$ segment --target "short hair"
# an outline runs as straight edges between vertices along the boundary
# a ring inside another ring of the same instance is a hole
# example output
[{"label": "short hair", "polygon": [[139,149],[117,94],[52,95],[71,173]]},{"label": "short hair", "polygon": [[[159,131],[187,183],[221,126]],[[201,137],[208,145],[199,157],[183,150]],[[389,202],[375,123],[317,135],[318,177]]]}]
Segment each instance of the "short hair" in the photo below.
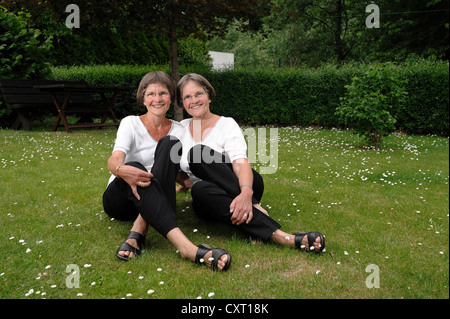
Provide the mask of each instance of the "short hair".
[{"label": "short hair", "polygon": [[175,83],[173,79],[166,73],[162,71],[153,71],[148,73],[141,79],[137,92],[136,96],[138,104],[143,104],[144,100],[144,95],[147,88],[150,84],[161,84],[167,87],[171,98],[171,101],[174,102],[176,98],[175,97]]},{"label": "short hair", "polygon": [[188,82],[192,81],[203,87],[211,102],[215,99],[216,95],[216,93],[214,87],[210,84],[208,80],[202,76],[198,74],[194,73],[188,73],[181,78],[177,85],[177,91],[178,105],[183,105],[182,96],[182,91],[184,87]]}]

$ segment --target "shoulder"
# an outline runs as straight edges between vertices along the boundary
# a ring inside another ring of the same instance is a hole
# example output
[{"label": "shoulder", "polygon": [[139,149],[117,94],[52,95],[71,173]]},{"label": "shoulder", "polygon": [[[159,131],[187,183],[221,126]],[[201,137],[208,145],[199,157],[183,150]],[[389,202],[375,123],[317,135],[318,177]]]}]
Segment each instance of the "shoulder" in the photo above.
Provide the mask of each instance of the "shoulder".
[{"label": "shoulder", "polygon": [[174,120],[171,120],[172,126],[169,132],[170,135],[173,135],[180,139],[181,139],[184,134],[185,130],[185,128],[181,123]]},{"label": "shoulder", "polygon": [[139,119],[139,116],[136,116],[132,115],[124,118],[120,121],[120,125],[135,125]]},{"label": "shoulder", "polygon": [[189,126],[191,119],[192,118],[190,118],[182,120],[179,124],[185,128]]},{"label": "shoulder", "polygon": [[174,120],[170,120],[172,124],[172,127],[176,128],[180,128],[184,126],[179,122]]},{"label": "shoulder", "polygon": [[185,128],[185,126],[181,123],[177,121],[173,120],[171,120],[172,126],[171,130],[184,130]]},{"label": "shoulder", "polygon": [[239,124],[233,119],[235,118],[230,117],[226,117],[222,116],[217,123],[223,127],[230,128],[234,128],[239,127]]}]

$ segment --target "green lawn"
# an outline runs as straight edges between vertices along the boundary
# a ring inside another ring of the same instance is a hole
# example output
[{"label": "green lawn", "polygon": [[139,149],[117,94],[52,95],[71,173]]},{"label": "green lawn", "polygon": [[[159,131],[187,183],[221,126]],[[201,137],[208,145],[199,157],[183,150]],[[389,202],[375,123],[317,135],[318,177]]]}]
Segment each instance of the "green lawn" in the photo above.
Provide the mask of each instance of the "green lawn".
[{"label": "green lawn", "polygon": [[[83,298],[185,298],[189,299],[256,298],[272,299],[323,298],[449,298],[449,139],[435,136],[388,136],[381,151],[360,148],[361,140],[347,131],[279,128],[278,170],[275,174],[265,175],[265,193],[262,204],[287,232],[320,231],[326,235],[327,252],[321,255],[308,254],[274,244],[254,243],[232,229],[198,220],[193,213],[190,194],[178,194],[177,202],[180,227],[195,244],[205,243],[227,249],[233,255],[233,265],[227,273],[217,273],[182,259],[169,242],[151,229],[147,237],[146,249],[139,259],[126,263],[117,260],[113,255],[128,233],[131,224],[110,220],[103,210],[101,198],[109,176],[106,163],[113,146],[116,129],[76,130],[71,134],[38,130],[31,132],[0,130],[0,298],[28,299]],[[377,272],[365,271],[374,265],[379,269],[379,288],[367,288],[366,279]],[[69,286],[79,274],[79,288]],[[72,275],[73,266],[79,268],[78,274]]]}]

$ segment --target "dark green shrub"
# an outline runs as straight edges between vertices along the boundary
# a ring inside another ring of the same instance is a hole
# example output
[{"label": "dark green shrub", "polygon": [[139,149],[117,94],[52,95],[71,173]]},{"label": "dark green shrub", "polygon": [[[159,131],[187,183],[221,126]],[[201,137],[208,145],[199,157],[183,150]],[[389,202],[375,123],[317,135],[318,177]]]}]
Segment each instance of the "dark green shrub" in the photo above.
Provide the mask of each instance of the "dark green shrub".
[{"label": "dark green shrub", "polygon": [[[348,65],[343,67],[325,66],[315,69],[278,69],[256,70],[234,70],[222,72],[214,72],[205,67],[193,66],[181,66],[181,75],[190,72],[200,73],[208,79],[217,91],[217,97],[211,106],[212,111],[221,115],[234,117],[240,124],[259,125],[307,126],[314,124],[324,127],[342,127],[335,110],[341,105],[340,98],[345,96],[347,90],[345,86],[351,84],[353,77],[364,77],[373,66],[369,65],[352,66]],[[389,112],[396,120],[396,129],[405,131],[410,134],[430,134],[449,135],[449,102],[448,98],[449,76],[448,63],[423,61],[413,64],[391,65],[383,70],[384,77],[392,76],[397,79],[394,83],[408,79],[408,82],[401,85],[408,93],[406,104],[393,104]],[[152,70],[162,70],[170,73],[170,66],[103,66],[63,67],[54,68],[50,78],[64,80],[84,80],[91,84],[131,86],[134,90],[119,97],[115,108],[119,118],[131,114],[140,114],[145,110],[135,102],[134,93],[142,76]],[[373,103],[381,103],[384,94],[381,90]],[[374,86],[385,87],[389,84],[382,78]]]},{"label": "dark green shrub", "polygon": [[347,92],[341,99],[341,104],[336,110],[336,114],[345,125],[354,129],[354,132],[363,137],[374,146],[378,149],[382,138],[395,131],[397,119],[393,116],[395,108],[401,108],[405,105],[407,93],[403,86],[405,82],[397,77],[393,68],[389,64],[385,65],[376,65],[372,66],[359,76],[354,76],[350,85],[346,85]]},{"label": "dark green shrub", "polygon": [[44,38],[40,30],[31,28],[26,21],[31,15],[21,12],[17,15],[7,11],[4,7],[0,7],[0,64],[0,78],[20,78],[24,79],[29,78],[41,78],[50,72],[50,66],[47,61],[47,57],[52,45],[51,38]]},{"label": "dark green shrub", "polygon": [[[47,61],[47,57],[52,45],[51,38],[46,38],[42,35],[41,31],[30,27],[27,21],[30,15],[21,11],[16,15],[8,11],[3,7],[0,6],[0,79],[7,79],[13,78],[24,79],[35,79],[42,78],[50,72],[50,66]],[[7,112],[6,106],[0,92],[0,126],[6,122],[4,118],[11,112]]]},{"label": "dark green shrub", "polygon": [[410,133],[417,134],[435,134],[449,136],[449,64],[435,61],[422,60],[417,63],[407,63],[396,70],[404,78],[408,78],[408,83],[404,86],[409,93],[408,104],[402,109],[396,109],[395,114],[398,121],[398,128]]}]

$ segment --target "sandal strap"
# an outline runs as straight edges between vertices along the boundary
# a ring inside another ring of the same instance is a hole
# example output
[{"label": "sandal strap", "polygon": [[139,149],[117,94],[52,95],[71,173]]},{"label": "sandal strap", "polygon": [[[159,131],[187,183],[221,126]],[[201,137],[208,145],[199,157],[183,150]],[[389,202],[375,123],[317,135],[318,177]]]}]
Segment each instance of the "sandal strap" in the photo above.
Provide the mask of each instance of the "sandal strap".
[{"label": "sandal strap", "polygon": [[134,231],[130,231],[129,235],[128,235],[127,239],[134,239],[136,240],[139,247],[139,250],[141,250],[145,242],[145,236],[139,233]]},{"label": "sandal strap", "polygon": [[223,249],[218,248],[212,249],[208,245],[204,244],[202,244],[197,246],[198,248],[195,259],[195,263],[198,264],[204,264],[206,265],[203,259],[204,259],[205,254],[212,250],[212,257],[213,259],[211,263],[211,269],[215,271],[216,270],[218,270],[218,261],[222,255],[227,254],[228,258],[227,262],[222,271],[224,271],[228,270],[231,264],[231,256],[229,252]]},{"label": "sandal strap", "polygon": [[217,248],[216,249],[212,249],[212,255],[213,259],[212,264],[212,269],[214,270],[218,270],[218,262],[221,256],[226,254],[228,257],[227,263],[226,264],[222,270],[223,271],[224,271],[228,270],[231,264],[231,256],[229,252],[223,249]]},{"label": "sandal strap", "polygon": [[124,256],[120,256],[119,253],[121,251],[127,251],[132,252],[137,256],[139,256],[144,245],[145,241],[145,236],[137,232],[131,231],[130,232],[126,240],[131,239],[135,239],[139,248],[134,247],[125,241],[121,245],[116,252],[116,257],[121,260],[126,261],[130,260],[129,259],[129,258]]},{"label": "sandal strap", "polygon": [[317,250],[317,252],[321,252],[325,247],[325,239],[323,235],[319,232],[311,232],[307,234],[308,238],[308,242],[310,247],[313,246],[315,241],[317,237],[320,237],[321,242],[320,244],[321,246],[319,250]]},{"label": "sandal strap", "polygon": [[124,251],[129,251],[135,253],[136,255],[140,255],[141,251],[141,250],[132,246],[126,242],[124,242],[119,248],[117,252]]},{"label": "sandal strap", "polygon": [[[300,247],[302,246],[301,242],[306,234],[308,242],[308,247],[309,251],[313,251],[320,252],[325,248],[325,239],[323,235],[319,232],[311,232],[307,233],[301,232],[299,232],[294,234],[295,238],[294,236],[295,247],[302,250],[302,249],[306,250],[306,247]],[[317,237],[320,237],[321,241],[321,246],[320,250],[315,250],[314,245],[314,243]],[[313,249],[310,248],[313,247]]]},{"label": "sandal strap", "polygon": [[[207,253],[212,250],[208,245],[202,244],[197,246],[198,248],[195,259],[195,263],[197,264],[201,264],[204,262],[204,257],[206,254]],[[203,261],[201,261],[202,259]]]},{"label": "sandal strap", "polygon": [[120,260],[124,261],[128,261],[129,259],[129,257],[119,255],[119,252],[122,251],[128,251],[132,252],[137,256],[139,256],[141,252],[141,250],[136,248],[132,246],[126,242],[124,242],[118,249],[116,253],[116,257]]},{"label": "sandal strap", "polygon": [[296,248],[301,250],[302,249],[306,249],[301,247],[302,246],[301,241],[302,243],[303,237],[307,234],[303,232],[296,232],[298,233],[294,233],[294,238],[295,246]]}]

